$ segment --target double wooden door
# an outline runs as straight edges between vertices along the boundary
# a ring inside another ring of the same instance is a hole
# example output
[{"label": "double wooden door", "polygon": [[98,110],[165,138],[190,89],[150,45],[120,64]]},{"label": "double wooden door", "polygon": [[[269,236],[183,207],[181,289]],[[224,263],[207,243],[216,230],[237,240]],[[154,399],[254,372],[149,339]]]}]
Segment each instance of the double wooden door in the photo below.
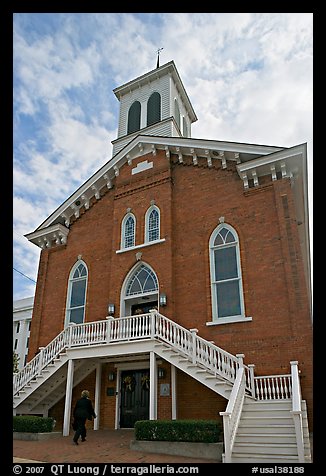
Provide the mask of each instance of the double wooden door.
[{"label": "double wooden door", "polygon": [[133,428],[136,421],[139,420],[149,420],[149,369],[144,369],[142,370],[129,370],[121,372],[121,385],[120,428]]}]

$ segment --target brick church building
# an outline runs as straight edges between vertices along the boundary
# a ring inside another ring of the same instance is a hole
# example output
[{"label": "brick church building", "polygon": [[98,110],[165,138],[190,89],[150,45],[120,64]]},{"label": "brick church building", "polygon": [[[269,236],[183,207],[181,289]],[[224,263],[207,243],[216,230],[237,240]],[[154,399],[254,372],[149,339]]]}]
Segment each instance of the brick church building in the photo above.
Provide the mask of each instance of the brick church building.
[{"label": "brick church building", "polygon": [[[27,364],[14,378],[14,413],[53,416],[65,436],[71,434],[71,409],[84,388],[89,389],[98,417],[91,425],[96,429],[132,428],[138,419],[216,419],[224,425],[225,461],[310,461],[309,434],[312,429],[312,333],[306,144],[295,145],[291,148],[191,138],[191,125],[197,118],[175,64],[171,61],[115,89],[114,93],[120,104],[118,136],[113,142],[112,158],[74,192],[34,231],[25,236],[41,250]],[[289,434],[289,441],[284,442],[281,433]]]}]

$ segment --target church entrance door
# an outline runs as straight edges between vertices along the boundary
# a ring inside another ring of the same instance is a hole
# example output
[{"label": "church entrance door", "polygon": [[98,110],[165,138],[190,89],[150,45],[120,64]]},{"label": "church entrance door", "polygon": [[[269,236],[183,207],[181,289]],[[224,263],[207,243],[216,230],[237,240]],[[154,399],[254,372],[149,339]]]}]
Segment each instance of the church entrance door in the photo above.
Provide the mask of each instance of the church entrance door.
[{"label": "church entrance door", "polygon": [[136,421],[139,420],[149,420],[149,369],[144,369],[142,370],[127,370],[121,372],[121,395],[120,418],[120,428],[133,428]]}]

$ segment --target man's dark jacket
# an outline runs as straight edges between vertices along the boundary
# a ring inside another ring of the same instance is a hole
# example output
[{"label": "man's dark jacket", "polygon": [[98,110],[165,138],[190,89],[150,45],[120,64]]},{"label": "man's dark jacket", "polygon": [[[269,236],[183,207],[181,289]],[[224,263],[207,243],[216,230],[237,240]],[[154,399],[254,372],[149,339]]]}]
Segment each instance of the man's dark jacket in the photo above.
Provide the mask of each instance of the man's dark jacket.
[{"label": "man's dark jacket", "polygon": [[74,418],[77,419],[83,419],[83,418],[87,419],[92,420],[92,417],[96,418],[96,415],[93,408],[91,400],[87,397],[81,397],[76,403],[73,413]]}]

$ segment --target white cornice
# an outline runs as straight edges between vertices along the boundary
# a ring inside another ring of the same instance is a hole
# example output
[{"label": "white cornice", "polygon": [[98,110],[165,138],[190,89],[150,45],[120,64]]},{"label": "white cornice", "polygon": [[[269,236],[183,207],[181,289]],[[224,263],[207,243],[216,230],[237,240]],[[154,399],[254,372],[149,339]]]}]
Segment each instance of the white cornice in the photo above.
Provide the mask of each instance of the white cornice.
[{"label": "white cornice", "polygon": [[44,229],[44,228],[28,234],[24,235],[27,239],[38,246],[43,249],[47,248],[51,248],[52,246],[57,245],[65,244],[67,240],[67,237],[69,233],[69,229],[59,223],[58,223]]},{"label": "white cornice", "polygon": [[[129,143],[105,164],[82,185],[64,202],[35,230],[38,231],[47,228],[60,220],[65,222],[66,227],[69,227],[70,219],[74,216],[79,218],[79,210],[83,205],[87,209],[90,205],[90,199],[93,197],[100,198],[100,191],[103,187],[112,188],[115,178],[119,172],[119,168],[127,162],[131,163],[134,158],[162,149],[170,153],[189,155],[193,156],[195,152],[197,157],[206,157],[209,163],[213,160],[221,160],[224,156],[228,160],[239,161],[239,156],[246,160],[245,155],[249,157],[272,153],[282,150],[278,147],[200,139],[177,137],[167,137],[143,135],[138,135],[132,139]],[[142,147],[142,153],[139,149],[140,143]],[[25,236],[34,235],[33,233]]]}]

